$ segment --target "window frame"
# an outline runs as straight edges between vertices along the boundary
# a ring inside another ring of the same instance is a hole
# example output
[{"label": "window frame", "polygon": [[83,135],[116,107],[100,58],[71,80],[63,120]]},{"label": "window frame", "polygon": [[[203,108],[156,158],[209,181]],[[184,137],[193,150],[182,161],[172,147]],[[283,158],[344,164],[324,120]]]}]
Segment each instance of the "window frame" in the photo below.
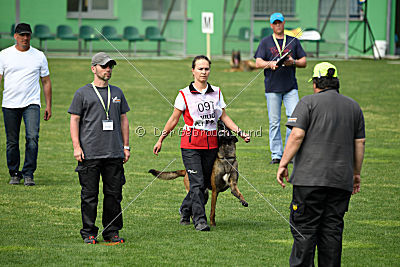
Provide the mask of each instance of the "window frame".
[{"label": "window frame", "polygon": [[[330,20],[335,21],[341,21],[346,19],[346,14],[347,0],[337,0],[333,11],[330,17]],[[350,1],[350,6],[349,19],[352,20],[362,20],[363,18],[363,13],[361,10],[360,4],[358,4],[358,1]],[[321,7],[321,12],[320,17],[322,18],[326,18],[329,12],[331,1],[329,0],[321,0],[321,6],[323,2],[325,5],[328,1],[329,3],[326,10]],[[335,10],[338,6],[338,2],[339,2],[342,1],[345,3],[341,3],[343,6],[341,10],[337,11],[334,13]],[[358,11],[354,13],[355,8]],[[352,8],[352,4],[353,6],[353,11]],[[335,14],[338,13],[340,14]]]},{"label": "window frame", "polygon": [[264,20],[265,18],[270,16],[271,14],[275,12],[279,12],[283,14],[285,18],[292,19],[296,18],[297,13],[296,12],[296,0],[280,0],[279,2],[281,3],[285,1],[286,1],[286,5],[291,7],[293,9],[291,10],[278,10],[275,8],[271,8],[271,10],[266,9],[268,10],[258,11],[256,10],[258,3],[256,2],[266,2],[262,5],[267,6],[268,6],[268,1],[271,1],[269,0],[254,0],[254,4],[253,17],[255,20],[262,19]]},{"label": "window frame", "polygon": [[[161,15],[160,13],[160,9],[154,10],[156,9],[150,10],[144,10],[144,6],[145,7],[143,3],[144,1],[148,2],[153,1],[154,5],[152,6],[158,6],[158,2],[160,1],[161,2],[165,0],[142,0],[142,4],[141,17],[142,20],[155,20],[164,19],[166,15],[168,10],[161,10]],[[180,20],[184,19],[184,0],[176,0],[175,5],[179,4],[179,10],[177,11],[172,10],[170,16],[169,20]]]},{"label": "window frame", "polygon": [[[114,0],[107,0],[108,2],[108,9],[106,10],[97,10],[93,9],[93,1],[95,0],[87,0],[88,5],[87,9],[89,10],[85,11],[81,11],[81,18],[86,19],[117,19],[114,15]],[[73,18],[71,19],[79,18],[79,11],[68,11],[67,9],[67,18]],[[86,0],[81,0],[84,1]]]}]

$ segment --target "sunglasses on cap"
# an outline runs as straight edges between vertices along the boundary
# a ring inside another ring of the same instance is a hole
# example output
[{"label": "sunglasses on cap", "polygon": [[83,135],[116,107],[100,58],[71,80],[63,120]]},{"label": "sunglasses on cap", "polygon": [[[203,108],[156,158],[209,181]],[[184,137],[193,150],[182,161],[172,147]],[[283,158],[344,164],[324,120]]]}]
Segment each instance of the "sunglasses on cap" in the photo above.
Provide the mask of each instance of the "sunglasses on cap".
[{"label": "sunglasses on cap", "polygon": [[110,67],[110,69],[114,69],[113,68],[115,65],[111,62],[108,63],[104,65],[98,65],[103,69],[107,69],[105,68]]}]

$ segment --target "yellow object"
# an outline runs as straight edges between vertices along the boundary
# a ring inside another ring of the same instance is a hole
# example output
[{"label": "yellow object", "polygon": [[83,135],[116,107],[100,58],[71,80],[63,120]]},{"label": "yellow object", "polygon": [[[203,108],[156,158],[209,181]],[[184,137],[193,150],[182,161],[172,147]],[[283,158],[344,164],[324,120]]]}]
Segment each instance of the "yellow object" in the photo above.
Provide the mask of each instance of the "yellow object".
[{"label": "yellow object", "polygon": [[322,62],[317,64],[316,64],[313,71],[313,76],[309,80],[308,82],[312,81],[312,78],[314,78],[318,77],[318,78],[322,77],[327,76],[328,70],[332,67],[335,71],[333,75],[333,77],[337,78],[337,71],[336,67],[332,64],[328,62]]},{"label": "yellow object", "polygon": [[296,211],[298,207],[296,206],[298,205],[294,204],[292,206],[294,211]]},{"label": "yellow object", "polygon": [[289,30],[285,29],[284,31],[284,35],[285,34],[289,36],[298,38],[302,36],[302,32],[301,28],[294,28],[296,29]]}]

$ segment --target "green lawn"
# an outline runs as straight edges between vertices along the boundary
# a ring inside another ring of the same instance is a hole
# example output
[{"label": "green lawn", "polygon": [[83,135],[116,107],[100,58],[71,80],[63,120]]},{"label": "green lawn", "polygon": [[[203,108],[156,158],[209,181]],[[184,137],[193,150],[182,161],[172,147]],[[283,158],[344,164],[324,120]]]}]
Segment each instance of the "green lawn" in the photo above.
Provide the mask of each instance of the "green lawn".
[{"label": "green lawn", "polygon": [[[228,192],[219,195],[216,216],[217,227],[208,232],[196,232],[193,227],[179,225],[178,209],[185,194],[182,180],[167,181],[155,180],[124,213],[124,227],[120,234],[128,241],[118,246],[84,245],[81,239],[80,191],[69,133],[69,115],[67,111],[75,91],[92,80],[89,60],[49,59],[53,89],[53,116],[49,122],[41,121],[38,166],[35,176],[36,187],[8,186],[9,176],[6,166],[4,125],[1,112],[0,133],[0,253],[2,265],[114,265],[184,265],[287,266],[292,242],[289,226],[244,179],[240,179],[239,187],[250,207],[245,208]],[[342,262],[344,266],[398,266],[400,261],[400,185],[398,168],[400,159],[400,126],[399,122],[400,84],[399,65],[386,61],[356,60],[332,62],[338,67],[342,93],[358,101],[365,114],[367,139],[361,192],[352,198],[345,222]],[[123,207],[127,206],[154,178],[146,172],[151,168],[162,169],[176,158],[168,170],[182,169],[178,134],[168,137],[158,158],[152,154],[152,148],[158,137],[153,133],[162,128],[173,108],[122,58],[115,67],[111,83],[122,88],[132,110],[129,114],[132,157],[125,166],[127,182],[123,192]],[[277,166],[269,166],[268,124],[262,74],[227,108],[228,113],[242,129],[261,131],[262,136],[254,137],[249,144],[237,142],[239,166],[242,175],[253,185],[288,219],[291,187],[282,190],[275,180]],[[133,63],[172,104],[179,89],[185,87],[191,80],[191,60],[138,60]],[[230,73],[225,71],[230,65],[224,61],[216,61],[212,63],[211,83],[220,86],[228,103],[256,76],[257,72]],[[315,63],[311,61],[306,69],[299,69],[297,74],[301,97],[312,93],[312,85],[306,82]],[[134,131],[140,126],[147,131],[141,138]],[[101,227],[101,210],[98,215],[98,226]],[[21,141],[21,151],[25,147]]]}]

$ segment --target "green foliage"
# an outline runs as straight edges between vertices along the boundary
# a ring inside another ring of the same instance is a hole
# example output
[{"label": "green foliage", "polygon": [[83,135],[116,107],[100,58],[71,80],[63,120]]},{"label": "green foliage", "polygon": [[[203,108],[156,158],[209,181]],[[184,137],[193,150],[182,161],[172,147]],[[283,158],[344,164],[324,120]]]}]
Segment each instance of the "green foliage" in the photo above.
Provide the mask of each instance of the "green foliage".
[{"label": "green foliage", "polygon": [[[236,96],[259,72],[226,72],[230,65],[225,61],[213,61],[210,82],[222,88],[226,103],[233,101],[226,110],[242,129],[258,131],[258,137],[254,136],[249,144],[239,141],[237,154],[241,175],[239,187],[250,207],[244,208],[229,192],[221,193],[218,199],[216,214],[217,227],[208,232],[196,232],[192,226],[180,226],[178,209],[185,195],[182,179],[170,181],[155,180],[124,212],[124,227],[120,234],[128,241],[118,246],[85,245],[81,239],[80,191],[69,133],[69,115],[67,111],[76,89],[93,80],[89,60],[49,59],[53,89],[53,116],[49,122],[41,121],[38,166],[35,176],[36,187],[8,186],[9,177],[6,165],[4,123],[0,123],[0,254],[3,265],[153,265],[204,265],[287,266],[292,242],[289,226],[246,181],[250,182],[287,219],[292,188],[281,189],[275,180],[277,166],[269,166],[268,123],[262,73],[235,100]],[[398,66],[386,61],[358,60],[333,62],[338,67],[342,93],[358,101],[364,112],[366,123],[367,144],[362,179],[362,192],[352,197],[345,223],[342,261],[344,266],[382,266],[397,265],[399,261],[400,218],[398,166],[400,158],[399,142],[400,138],[399,111],[400,95]],[[191,60],[140,60],[132,62],[159,91],[150,86],[126,61],[119,59],[111,83],[123,89],[131,109],[129,113],[132,157],[125,166],[127,183],[124,187],[123,209],[154,179],[147,171],[152,168],[161,170],[174,159],[168,170],[183,169],[179,146],[180,142],[177,132],[165,140],[162,151],[158,157],[152,154],[152,149],[162,128],[172,112],[172,107],[161,95],[173,104],[178,91],[191,81]],[[310,61],[306,69],[297,69],[297,75],[301,96],[312,94],[312,84],[306,82],[311,75],[315,62]],[[98,226],[101,226],[102,192],[99,203]],[[140,138],[136,132],[139,126],[146,130],[146,134]],[[21,151],[23,156],[25,134],[21,134]],[[209,215],[210,202],[206,208]],[[282,126],[285,120],[282,111]]]}]

